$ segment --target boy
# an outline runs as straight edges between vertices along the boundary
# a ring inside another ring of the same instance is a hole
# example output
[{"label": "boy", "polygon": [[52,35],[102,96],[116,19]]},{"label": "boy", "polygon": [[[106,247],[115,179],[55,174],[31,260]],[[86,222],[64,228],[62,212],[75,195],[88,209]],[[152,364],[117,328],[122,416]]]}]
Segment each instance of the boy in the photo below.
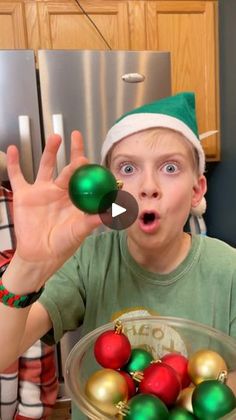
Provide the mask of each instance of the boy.
[{"label": "boy", "polygon": [[[34,341],[44,335],[48,343],[59,340],[65,331],[74,329],[83,323],[83,334],[124,314],[157,314],[187,318],[210,325],[236,338],[236,251],[220,241],[198,235],[192,236],[182,231],[191,209],[199,204],[206,191],[206,180],[204,175],[205,159],[199,140],[196,121],[194,94],[182,93],[136,109],[120,119],[109,131],[102,150],[102,162],[109,166],[114,175],[124,183],[123,188],[134,196],[139,206],[138,219],[125,231],[113,231],[91,236],[85,240],[90,232],[101,223],[99,216],[84,214],[71,204],[67,194],[68,182],[75,168],[88,162],[83,155],[82,141],[78,132],[72,133],[71,162],[56,179],[52,179],[56,156],[60,142],[57,135],[52,136],[46,144],[35,185],[28,185],[24,180],[19,167],[17,150],[11,146],[8,151],[9,173],[14,192],[16,233],[18,240],[17,252],[3,277],[3,286],[14,294],[29,295],[31,302],[51,275],[59,270],[48,282],[38,302],[21,310],[1,304],[1,339],[7,348],[11,342],[11,351],[1,354],[0,367],[4,367]],[[27,225],[21,219],[22,210],[27,214]]]}]

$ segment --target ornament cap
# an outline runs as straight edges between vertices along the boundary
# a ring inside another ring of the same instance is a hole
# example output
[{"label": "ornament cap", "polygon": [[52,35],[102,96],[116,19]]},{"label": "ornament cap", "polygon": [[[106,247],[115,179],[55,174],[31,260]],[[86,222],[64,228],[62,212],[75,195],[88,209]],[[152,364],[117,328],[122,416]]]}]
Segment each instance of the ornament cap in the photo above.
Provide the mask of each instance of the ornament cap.
[{"label": "ornament cap", "polygon": [[124,182],[123,184],[123,181],[119,180],[116,180],[116,182],[118,190],[121,190],[123,186]]},{"label": "ornament cap", "polygon": [[217,380],[225,384],[227,380],[228,374],[227,370],[222,370],[219,374],[217,379],[219,379]]},{"label": "ornament cap", "polygon": [[123,416],[125,416],[129,414],[130,412],[130,408],[124,401],[120,401],[117,405],[116,403],[116,408],[118,409],[118,413],[122,415]]},{"label": "ornament cap", "polygon": [[136,372],[130,372],[130,374],[135,381],[140,382],[143,380],[144,376],[143,372],[139,371],[134,371]]},{"label": "ornament cap", "polygon": [[151,364],[155,364],[160,363],[160,364],[164,362],[160,359],[156,359],[154,360],[153,360],[149,363]]},{"label": "ornament cap", "polygon": [[119,321],[116,321],[115,326],[115,333],[117,334],[121,334],[123,330],[123,326],[121,322],[122,321],[117,320]]}]

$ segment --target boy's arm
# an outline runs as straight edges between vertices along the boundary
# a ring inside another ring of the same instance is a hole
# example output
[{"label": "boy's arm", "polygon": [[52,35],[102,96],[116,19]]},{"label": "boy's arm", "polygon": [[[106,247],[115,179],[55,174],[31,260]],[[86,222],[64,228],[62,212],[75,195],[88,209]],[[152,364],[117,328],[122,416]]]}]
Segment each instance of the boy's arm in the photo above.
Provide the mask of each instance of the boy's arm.
[{"label": "boy's arm", "polygon": [[1,332],[2,340],[0,336],[1,353],[0,360],[0,372],[2,372],[9,366],[36,341],[46,334],[52,327],[52,322],[46,310],[39,302],[35,302],[31,307],[23,309],[17,309],[8,307],[0,303],[0,323],[2,331]]},{"label": "boy's arm", "polygon": [[[82,212],[73,205],[68,195],[68,184],[71,176],[76,168],[89,162],[84,156],[82,138],[80,132],[73,132],[71,144],[71,161],[56,178],[55,174],[56,157],[60,144],[60,137],[56,135],[51,136],[47,142],[41,159],[38,173],[34,184],[28,184],[25,180],[20,168],[18,151],[15,146],[9,146],[8,151],[8,171],[13,193],[14,220],[17,246],[15,254],[2,278],[3,285],[9,292],[20,295],[26,295],[39,290],[54,272],[58,270],[74,253],[86,237],[95,228],[101,224],[100,216],[96,215],[89,215]],[[0,363],[0,372],[8,367],[17,357],[51,328],[51,322],[46,310],[39,303],[23,309],[18,309],[0,304],[0,346],[1,350]]]},{"label": "boy's arm", "polygon": [[[46,311],[38,302],[31,308],[26,326],[25,334],[22,341],[22,347],[20,350],[21,354],[24,348],[29,348],[28,351],[5,371],[0,376],[0,418],[25,419],[35,417],[30,414],[39,414],[36,418],[43,418],[49,415],[57,397],[58,381],[56,376],[56,372],[54,346],[50,347],[39,341],[39,340],[31,346],[31,342],[36,334],[41,335],[43,330],[41,326],[45,325],[45,331],[50,328],[51,323]],[[42,323],[39,330],[37,326],[39,321]],[[17,413],[14,418],[14,414],[17,407]],[[36,333],[32,336],[32,330]]]}]

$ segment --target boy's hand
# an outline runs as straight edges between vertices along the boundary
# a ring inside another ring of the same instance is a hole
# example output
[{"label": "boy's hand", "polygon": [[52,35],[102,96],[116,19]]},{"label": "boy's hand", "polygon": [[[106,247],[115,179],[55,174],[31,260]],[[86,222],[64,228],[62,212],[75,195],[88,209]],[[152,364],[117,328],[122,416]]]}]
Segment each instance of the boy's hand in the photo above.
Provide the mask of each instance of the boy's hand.
[{"label": "boy's hand", "polygon": [[53,176],[56,163],[56,156],[61,142],[60,135],[53,135],[48,138],[41,160],[35,184],[30,184],[25,181],[19,163],[19,155],[16,146],[10,146],[7,152],[8,172],[14,195],[14,219],[17,242],[17,248],[16,255],[19,261],[32,266],[40,271],[45,280],[63,264],[75,251],[90,232],[101,223],[99,216],[84,214],[73,205],[68,194],[68,184],[72,174],[77,167],[85,164],[89,161],[84,157],[82,136],[78,131],[74,131],[71,136],[71,161],[54,180]]}]

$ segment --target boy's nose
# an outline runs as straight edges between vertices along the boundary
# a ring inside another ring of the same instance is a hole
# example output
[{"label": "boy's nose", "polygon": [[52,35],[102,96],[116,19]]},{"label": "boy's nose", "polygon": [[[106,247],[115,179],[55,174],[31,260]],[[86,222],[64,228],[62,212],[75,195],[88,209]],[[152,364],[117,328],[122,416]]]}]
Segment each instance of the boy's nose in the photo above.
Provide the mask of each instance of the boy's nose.
[{"label": "boy's nose", "polygon": [[142,190],[140,194],[141,198],[157,198],[158,196],[159,195],[157,191],[155,190],[151,191],[153,190],[144,189],[146,190]]},{"label": "boy's nose", "polygon": [[149,174],[149,176],[146,176],[143,180],[143,182],[141,186],[140,187],[140,197],[143,198],[158,198],[156,197],[160,196],[160,187],[157,181],[153,175],[154,174]]}]

